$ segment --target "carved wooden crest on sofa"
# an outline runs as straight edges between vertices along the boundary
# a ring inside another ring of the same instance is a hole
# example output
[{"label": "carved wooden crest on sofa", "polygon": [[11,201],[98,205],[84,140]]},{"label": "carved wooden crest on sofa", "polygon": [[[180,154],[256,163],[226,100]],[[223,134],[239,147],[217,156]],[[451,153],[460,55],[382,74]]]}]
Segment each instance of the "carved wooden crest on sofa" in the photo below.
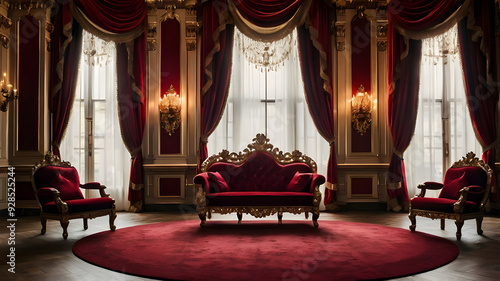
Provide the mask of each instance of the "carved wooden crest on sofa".
[{"label": "carved wooden crest on sofa", "polygon": [[297,150],[285,153],[274,147],[263,134],[257,134],[252,143],[239,153],[231,152],[225,150],[206,159],[201,166],[201,173],[194,177],[194,181],[198,188],[196,196],[197,209],[203,226],[207,216],[210,219],[213,212],[225,214],[236,212],[240,224],[243,212],[258,218],[278,214],[278,222],[281,223],[283,212],[289,212],[295,214],[305,213],[307,219],[310,211],[313,215],[313,224],[317,226],[321,196],[318,186],[325,182],[324,176],[318,175],[316,163],[309,157]]}]

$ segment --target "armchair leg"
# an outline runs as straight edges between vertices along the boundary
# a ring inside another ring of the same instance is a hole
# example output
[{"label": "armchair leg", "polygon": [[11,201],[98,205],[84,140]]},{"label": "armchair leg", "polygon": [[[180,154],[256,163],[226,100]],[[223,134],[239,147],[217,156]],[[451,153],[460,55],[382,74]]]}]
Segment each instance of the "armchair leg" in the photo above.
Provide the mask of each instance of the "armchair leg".
[{"label": "armchair leg", "polygon": [[117,216],[116,214],[116,210],[113,208],[111,211],[109,217],[110,215],[109,220],[110,230],[113,231],[117,228],[116,227],[114,224],[114,220],[115,220]]},{"label": "armchair leg", "polygon": [[445,219],[441,219],[440,222],[441,220],[440,225],[441,230],[444,230],[445,228]]},{"label": "armchair leg", "polygon": [[46,232],[46,227],[47,219],[43,218],[41,218],[41,224],[42,226],[41,233],[43,236]]},{"label": "armchair leg", "polygon": [[477,232],[480,235],[484,234],[483,233],[481,226],[482,225],[483,217],[482,215],[476,218]]},{"label": "armchair leg", "polygon": [[206,216],[204,212],[200,212],[198,215],[201,221],[200,224],[200,226],[203,226],[206,220]]},{"label": "armchair leg", "polygon": [[461,240],[461,235],[462,237],[461,230],[464,223],[464,221],[462,220],[457,220],[456,222],[455,220],[456,227],[457,225],[457,230],[456,234],[457,240]]},{"label": "armchair leg", "polygon": [[237,212],[238,224],[239,226],[241,223],[242,217],[242,213],[241,212]]},{"label": "armchair leg", "polygon": [[313,214],[312,218],[314,227],[317,228],[319,225],[317,221],[319,217],[319,212],[317,213],[313,213]]},{"label": "armchair leg", "polygon": [[411,222],[411,225],[409,227],[411,231],[415,231],[416,227],[416,215],[411,213],[410,212],[409,216],[408,216]]},{"label": "armchair leg", "polygon": [[278,224],[282,224],[283,213],[284,212],[280,211],[278,213]]},{"label": "armchair leg", "polygon": [[84,230],[87,230],[88,228],[88,219],[87,218],[83,218],[83,222]]},{"label": "armchair leg", "polygon": [[63,236],[64,240],[67,240],[68,235],[67,228],[69,224],[69,221],[67,220],[61,220],[60,223],[63,229]]}]

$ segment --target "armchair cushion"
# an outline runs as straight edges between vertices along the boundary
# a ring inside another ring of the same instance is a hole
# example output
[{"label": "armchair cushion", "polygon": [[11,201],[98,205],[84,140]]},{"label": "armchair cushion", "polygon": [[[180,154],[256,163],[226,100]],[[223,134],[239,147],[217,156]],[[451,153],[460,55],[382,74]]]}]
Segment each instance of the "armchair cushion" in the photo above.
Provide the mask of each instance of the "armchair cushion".
[{"label": "armchair cushion", "polygon": [[[108,209],[112,208],[115,201],[109,197],[102,197],[98,198],[78,199],[65,201],[68,206],[68,210],[69,214],[74,213],[91,211],[103,209]],[[60,213],[54,201],[44,204],[43,207],[43,211],[46,213],[56,213],[56,214]]]},{"label": "armchair cushion", "polygon": [[[411,200],[411,208],[414,209],[426,210],[430,211],[450,213],[454,213],[454,204],[456,200],[445,198],[416,197]],[[473,213],[479,211],[479,205],[471,201],[466,201],[463,213]]]},{"label": "armchair cushion", "polygon": [[467,177],[467,174],[464,172],[461,177],[455,179],[448,183],[445,183],[441,192],[439,196],[439,198],[444,198],[457,200],[459,198],[461,189],[468,186],[469,184]]},{"label": "armchair cushion", "polygon": [[79,185],[75,185],[74,182],[71,181],[60,174],[56,174],[49,184],[49,187],[52,187],[58,190],[59,190],[61,199],[64,201],[76,199],[82,199],[83,195],[80,190]]},{"label": "armchair cushion", "polygon": [[210,188],[209,192],[211,193],[226,192],[230,191],[228,185],[224,179],[219,172],[207,172],[208,176],[209,188]]},{"label": "armchair cushion", "polygon": [[309,192],[309,188],[312,180],[313,173],[299,173],[298,170],[288,184],[286,188],[287,191],[292,191],[299,192],[304,191]]}]

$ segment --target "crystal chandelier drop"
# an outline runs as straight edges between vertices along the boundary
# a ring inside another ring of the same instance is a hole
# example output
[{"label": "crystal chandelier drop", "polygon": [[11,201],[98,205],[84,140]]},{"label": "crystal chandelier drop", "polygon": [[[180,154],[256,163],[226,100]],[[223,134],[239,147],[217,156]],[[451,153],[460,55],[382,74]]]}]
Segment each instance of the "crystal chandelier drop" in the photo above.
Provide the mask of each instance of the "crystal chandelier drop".
[{"label": "crystal chandelier drop", "polygon": [[278,70],[284,63],[291,53],[292,48],[296,41],[296,32],[295,30],[287,35],[283,38],[272,42],[263,42],[251,39],[242,33],[235,27],[234,36],[235,44],[237,45],[240,51],[245,57],[248,62],[255,65],[255,67],[261,71],[265,69],[272,71]]},{"label": "crystal chandelier drop", "polygon": [[439,63],[444,57],[449,57],[453,60],[457,57],[459,53],[458,36],[458,29],[456,25],[447,31],[439,35],[423,40],[422,47],[422,55],[425,61],[432,62],[435,64]]},{"label": "crystal chandelier drop", "polygon": [[96,66],[100,66],[107,65],[111,60],[111,55],[114,46],[112,42],[103,40],[84,30],[83,31],[83,50],[84,58],[85,62],[89,65]]}]

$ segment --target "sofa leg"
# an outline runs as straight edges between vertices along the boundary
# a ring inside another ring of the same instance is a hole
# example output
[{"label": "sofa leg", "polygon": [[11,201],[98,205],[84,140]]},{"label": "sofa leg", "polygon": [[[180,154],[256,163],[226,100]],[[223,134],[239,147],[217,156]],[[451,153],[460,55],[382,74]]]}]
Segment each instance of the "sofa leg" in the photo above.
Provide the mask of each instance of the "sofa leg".
[{"label": "sofa leg", "polygon": [[201,221],[200,224],[200,226],[203,226],[206,220],[206,216],[205,213],[199,213],[198,215]]},{"label": "sofa leg", "polygon": [[241,223],[242,217],[242,213],[241,212],[237,212],[238,224],[239,226]]},{"label": "sofa leg", "polygon": [[476,218],[477,232],[480,235],[484,234],[483,233],[481,226],[482,225],[483,217],[482,215]]},{"label": "sofa leg", "polygon": [[441,219],[440,226],[442,231],[443,230],[445,229],[445,219]]},{"label": "sofa leg", "polygon": [[278,224],[282,225],[280,224],[282,224],[283,212],[279,211],[278,214]]},{"label": "sofa leg", "polygon": [[410,212],[409,216],[408,216],[411,222],[411,225],[409,227],[411,231],[415,231],[416,225],[416,215],[411,213]]},{"label": "sofa leg", "polygon": [[87,218],[83,218],[83,222],[84,230],[87,230],[88,228],[88,219]]},{"label": "sofa leg", "polygon": [[461,230],[464,223],[464,221],[462,220],[457,220],[456,222],[455,220],[456,227],[457,225],[457,230],[456,234],[457,240],[461,240],[461,235],[462,237]]},{"label": "sofa leg", "polygon": [[317,221],[319,217],[319,212],[318,214],[314,213],[313,214],[312,218],[314,227],[316,227],[316,229],[319,225]]}]

